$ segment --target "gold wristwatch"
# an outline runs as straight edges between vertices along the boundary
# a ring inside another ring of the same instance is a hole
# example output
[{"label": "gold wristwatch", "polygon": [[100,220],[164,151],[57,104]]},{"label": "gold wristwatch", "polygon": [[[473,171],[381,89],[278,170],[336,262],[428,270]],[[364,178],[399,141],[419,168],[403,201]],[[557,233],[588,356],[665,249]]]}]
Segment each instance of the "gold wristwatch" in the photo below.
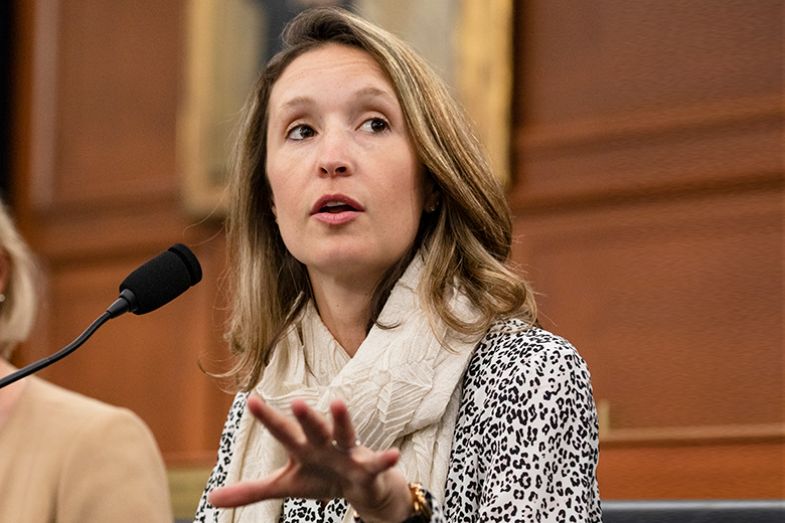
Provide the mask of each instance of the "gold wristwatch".
[{"label": "gold wristwatch", "polygon": [[[412,507],[413,515],[404,520],[402,523],[426,523],[430,522],[432,514],[431,505],[428,494],[421,484],[417,483],[409,483],[408,486],[412,500]],[[362,519],[359,516],[356,511],[353,511],[353,518],[355,523],[362,523]]]},{"label": "gold wristwatch", "polygon": [[426,523],[430,521],[431,517],[431,506],[427,498],[426,490],[418,483],[410,483],[408,485],[412,498],[412,506],[414,514],[405,520],[403,523]]}]

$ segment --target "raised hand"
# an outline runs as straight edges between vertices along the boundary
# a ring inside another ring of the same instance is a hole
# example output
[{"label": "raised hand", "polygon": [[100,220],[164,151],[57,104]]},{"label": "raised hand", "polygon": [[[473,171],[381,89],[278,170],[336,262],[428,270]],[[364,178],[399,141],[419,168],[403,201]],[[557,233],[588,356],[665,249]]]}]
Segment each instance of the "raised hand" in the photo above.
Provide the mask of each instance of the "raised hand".
[{"label": "raised hand", "polygon": [[269,499],[296,497],[322,499],[344,497],[366,523],[401,522],[411,514],[411,497],[406,480],[400,471],[394,467],[400,457],[397,449],[376,452],[358,443],[345,403],[336,399],[330,406],[332,424],[302,401],[294,400],[290,406],[295,419],[288,418],[265,403],[257,396],[249,396],[248,409],[286,449],[289,455],[288,463],[267,477],[216,489],[209,496],[209,502],[217,507],[235,507]]}]

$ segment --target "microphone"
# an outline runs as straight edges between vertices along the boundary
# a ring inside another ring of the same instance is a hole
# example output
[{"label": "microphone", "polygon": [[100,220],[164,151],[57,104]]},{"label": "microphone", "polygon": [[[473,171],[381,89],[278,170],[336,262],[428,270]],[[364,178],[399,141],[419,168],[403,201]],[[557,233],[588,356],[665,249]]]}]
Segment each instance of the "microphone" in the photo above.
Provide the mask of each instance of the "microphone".
[{"label": "microphone", "polygon": [[139,315],[145,314],[154,310],[171,301],[201,280],[202,276],[201,266],[192,251],[182,244],[174,244],[166,251],[143,264],[128,275],[119,286],[120,296],[107,310],[112,318],[129,311]]},{"label": "microphone", "polygon": [[109,320],[128,312],[140,315],[157,309],[176,298],[202,279],[202,271],[198,259],[188,247],[179,243],[173,245],[166,251],[149,260],[130,273],[119,286],[120,295],[81,335],[61,350],[22,368],[0,380],[0,389],[58,361],[78,349],[101,326]]}]

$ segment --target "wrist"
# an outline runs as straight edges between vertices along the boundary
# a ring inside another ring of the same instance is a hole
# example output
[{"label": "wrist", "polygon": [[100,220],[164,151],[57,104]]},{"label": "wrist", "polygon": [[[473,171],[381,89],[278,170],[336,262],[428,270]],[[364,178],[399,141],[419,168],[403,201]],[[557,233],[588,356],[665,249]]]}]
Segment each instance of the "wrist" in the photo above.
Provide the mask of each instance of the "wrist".
[{"label": "wrist", "polygon": [[398,490],[396,500],[392,499],[386,506],[382,517],[376,517],[372,515],[361,515],[354,509],[354,523],[418,523],[431,521],[431,503],[426,492],[419,483],[407,483],[405,490]]}]

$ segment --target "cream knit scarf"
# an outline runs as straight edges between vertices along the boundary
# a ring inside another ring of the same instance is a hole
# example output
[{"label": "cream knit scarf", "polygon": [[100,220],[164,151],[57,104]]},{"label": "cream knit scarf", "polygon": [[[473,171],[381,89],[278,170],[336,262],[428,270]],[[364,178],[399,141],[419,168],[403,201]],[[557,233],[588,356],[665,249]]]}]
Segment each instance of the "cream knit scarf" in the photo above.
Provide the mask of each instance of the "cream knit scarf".
[{"label": "cream knit scarf", "polygon": [[[365,445],[376,450],[398,447],[402,453],[399,465],[407,479],[424,484],[439,501],[443,499],[450,453],[461,393],[461,379],[479,337],[471,339],[451,334],[446,326],[436,320],[432,326],[420,303],[417,289],[422,269],[422,260],[418,254],[393,289],[379,317],[381,325],[396,327],[390,329],[372,328],[354,356],[350,358],[322,323],[313,305],[309,304],[283,341],[276,347],[255,392],[273,406],[288,413],[291,400],[300,397],[321,412],[327,413],[329,404],[336,397],[346,402],[359,439]],[[287,455],[283,448],[253,416],[245,413],[236,434],[233,459],[228,469],[226,484],[263,477],[287,463]],[[221,512],[220,522],[278,522],[281,512],[282,500],[271,500]],[[474,309],[463,295],[456,293],[449,304],[461,319],[474,319]],[[350,510],[345,521],[351,521]]]}]

